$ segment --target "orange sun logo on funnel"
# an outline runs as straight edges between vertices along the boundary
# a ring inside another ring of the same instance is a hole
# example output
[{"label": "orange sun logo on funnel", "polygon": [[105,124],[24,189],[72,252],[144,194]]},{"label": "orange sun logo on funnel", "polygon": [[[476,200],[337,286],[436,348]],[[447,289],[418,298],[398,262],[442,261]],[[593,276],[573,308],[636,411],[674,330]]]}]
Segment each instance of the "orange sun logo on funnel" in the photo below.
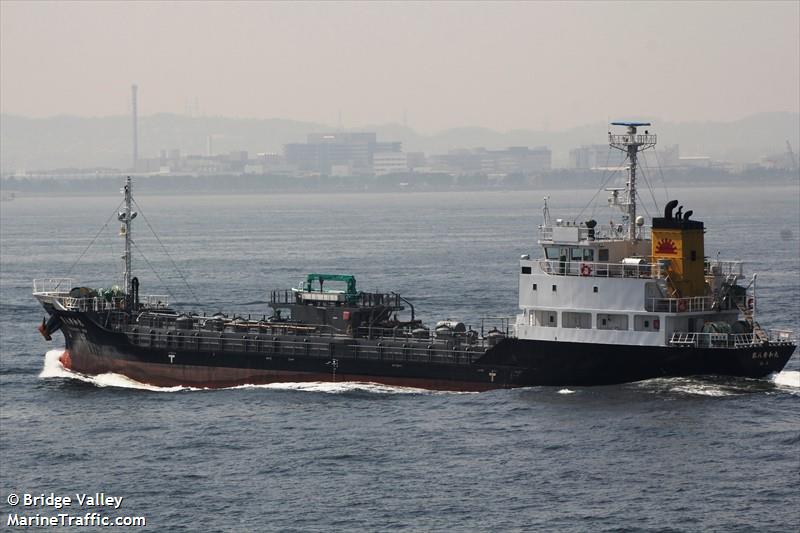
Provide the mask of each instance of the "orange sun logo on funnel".
[{"label": "orange sun logo on funnel", "polygon": [[657,244],[655,251],[658,254],[677,254],[677,248],[675,242],[671,239],[661,239]]}]

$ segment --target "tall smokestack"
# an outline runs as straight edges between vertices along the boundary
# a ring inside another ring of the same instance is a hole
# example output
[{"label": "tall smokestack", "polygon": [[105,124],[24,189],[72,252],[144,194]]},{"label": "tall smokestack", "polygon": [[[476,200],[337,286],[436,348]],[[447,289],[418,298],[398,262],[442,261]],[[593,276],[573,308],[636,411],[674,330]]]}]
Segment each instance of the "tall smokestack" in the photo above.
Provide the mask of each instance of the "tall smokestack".
[{"label": "tall smokestack", "polygon": [[132,166],[134,170],[136,170],[138,161],[138,111],[137,96],[138,86],[134,83],[131,88],[132,102]]}]

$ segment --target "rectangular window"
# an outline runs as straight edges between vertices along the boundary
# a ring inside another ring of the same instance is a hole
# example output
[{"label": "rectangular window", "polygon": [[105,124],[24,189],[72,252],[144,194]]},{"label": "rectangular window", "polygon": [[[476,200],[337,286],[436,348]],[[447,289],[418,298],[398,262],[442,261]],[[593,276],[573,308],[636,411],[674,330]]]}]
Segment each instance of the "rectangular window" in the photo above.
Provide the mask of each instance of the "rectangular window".
[{"label": "rectangular window", "polygon": [[602,262],[607,262],[609,259],[609,251],[608,249],[604,249],[600,248],[598,256],[598,260]]},{"label": "rectangular window", "polygon": [[555,292],[557,291],[557,287],[556,285],[552,285],[552,291]]},{"label": "rectangular window", "polygon": [[593,287],[593,292],[596,293],[598,293],[598,287],[596,286]]},{"label": "rectangular window", "polygon": [[651,316],[645,315],[634,315],[634,330],[639,331],[648,331],[655,332],[659,330],[660,323],[658,317]]},{"label": "rectangular window", "polygon": [[546,247],[545,250],[546,258],[550,260],[557,260],[559,256],[559,248],[557,247]]},{"label": "rectangular window", "polygon": [[583,248],[571,248],[570,252],[569,275],[580,275],[581,263],[583,259]]},{"label": "rectangular window", "polygon": [[590,249],[583,249],[583,260],[586,262],[593,262],[594,260],[594,249],[588,248]]},{"label": "rectangular window", "polygon": [[521,268],[521,273],[524,274],[531,274],[531,267],[529,266],[524,266],[522,267]]},{"label": "rectangular window", "polygon": [[591,329],[591,313],[577,312],[565,312],[562,313],[562,327],[566,328],[587,329]]},{"label": "rectangular window", "polygon": [[558,324],[557,315],[557,311],[541,310],[535,310],[533,313],[533,317],[534,325],[544,327],[556,327]]},{"label": "rectangular window", "polygon": [[535,282],[532,286],[532,290],[535,291],[537,290],[537,285]]},{"label": "rectangular window", "polygon": [[691,254],[691,261],[696,261],[697,255],[697,254],[696,250],[692,250],[690,256]]},{"label": "rectangular window", "polygon": [[628,316],[621,314],[613,314],[597,313],[597,329],[612,330],[628,330]]}]

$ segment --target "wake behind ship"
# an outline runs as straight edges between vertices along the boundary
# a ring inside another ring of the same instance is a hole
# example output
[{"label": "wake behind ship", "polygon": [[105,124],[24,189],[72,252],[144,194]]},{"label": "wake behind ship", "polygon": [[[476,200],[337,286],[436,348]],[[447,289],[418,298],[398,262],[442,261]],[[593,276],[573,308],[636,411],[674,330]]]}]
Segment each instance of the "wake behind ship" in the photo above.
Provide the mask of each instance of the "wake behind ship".
[{"label": "wake behind ship", "polygon": [[797,345],[789,330],[765,331],[756,320],[755,274],[746,286],[740,261],[709,261],[704,254],[704,224],[672,200],[648,227],[636,208],[637,153],[655,145],[657,136],[636,131],[647,123],[623,122],[624,134],[609,134],[610,147],[624,151],[629,166],[626,187],[610,190],[609,205],[621,211],[621,223],[599,226],[594,219],[581,222],[551,218],[546,201],[539,236],[542,258],[521,257],[519,264],[519,313],[513,318],[485,318],[477,330],[455,321],[441,321],[432,329],[416,320],[413,305],[399,294],[359,292],[354,275],[310,273],[299,287],[269,293],[269,312],[260,317],[182,312],[171,308],[165,296],[140,296],[138,279],[132,275],[132,182],[126,179],[124,209],[118,213],[125,245],[122,288],[93,290],[65,277],[34,281],[34,294],[50,317],[38,328],[47,340],[60,329],[67,347],[60,360],[65,367],[84,374],[118,373],[143,383],[162,386],[224,387],[243,384],[314,381],[360,381],[443,390],[482,390],[540,385],[601,385],[668,376],[721,375],[760,378],[783,369]]}]

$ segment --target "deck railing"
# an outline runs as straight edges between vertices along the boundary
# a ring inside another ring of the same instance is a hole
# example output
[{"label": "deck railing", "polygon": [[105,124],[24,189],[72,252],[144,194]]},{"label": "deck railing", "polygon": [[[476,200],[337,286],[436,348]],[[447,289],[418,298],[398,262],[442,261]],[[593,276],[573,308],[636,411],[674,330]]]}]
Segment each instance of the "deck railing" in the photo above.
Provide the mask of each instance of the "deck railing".
[{"label": "deck railing", "polygon": [[791,330],[765,330],[763,334],[749,333],[713,333],[691,332],[674,332],[668,343],[673,346],[684,346],[718,348],[736,348],[762,345],[765,340],[777,344],[789,344],[794,342]]},{"label": "deck railing", "polygon": [[[538,239],[541,241],[553,241],[554,227],[575,227],[578,231],[578,241],[604,240],[617,240],[625,237],[625,227],[621,224],[607,224],[597,226],[593,229],[583,226],[563,226],[541,225],[538,228]],[[644,226],[637,229],[637,234],[640,239],[651,239],[651,228],[648,226]]]},{"label": "deck railing", "polygon": [[116,297],[109,300],[101,297],[84,298],[64,297],[58,297],[58,302],[66,309],[74,311],[89,312],[89,311],[96,312],[112,310],[123,310],[125,307],[125,297]]},{"label": "deck railing", "polygon": [[705,268],[705,275],[716,275],[729,276],[734,275],[738,277],[743,277],[743,261],[733,261],[725,260],[726,261],[717,260],[707,262]]},{"label": "deck railing", "polygon": [[48,295],[65,294],[69,293],[72,288],[76,286],[76,280],[73,278],[47,278],[43,279],[33,279],[33,294],[38,295]]},{"label": "deck railing", "polygon": [[432,341],[423,347],[416,347],[409,344],[393,345],[385,345],[379,342],[375,344],[362,344],[350,342],[322,342],[305,338],[274,337],[263,335],[234,335],[219,333],[172,330],[168,331],[160,330],[134,331],[125,332],[132,343],[142,347],[180,351],[198,351],[252,353],[262,354],[267,357],[274,355],[291,358],[295,356],[313,357],[323,359],[345,358],[402,362],[432,362],[446,364],[470,364],[483,356],[486,348],[482,345],[453,347]]},{"label": "deck railing", "polygon": [[657,263],[630,264],[620,263],[577,261],[567,261],[539,259],[537,263],[541,271],[550,275],[620,278],[649,278],[656,279],[664,277],[665,273],[662,266]]},{"label": "deck railing", "polygon": [[628,144],[645,145],[655,145],[657,142],[657,135],[653,134],[609,134],[609,143],[611,144],[623,146]]},{"label": "deck railing", "polygon": [[700,297],[674,298],[647,298],[645,304],[645,310],[653,312],[666,312],[671,313],[692,312],[711,311],[714,304],[714,296],[702,296]]},{"label": "deck railing", "polygon": [[[124,310],[126,305],[126,297],[122,296],[108,299],[100,296],[94,297],[77,298],[63,295],[65,294],[55,294],[54,299],[67,310],[86,312],[99,312],[113,310]],[[141,304],[151,310],[168,308],[168,301],[166,296],[162,295],[150,295],[143,298]]]},{"label": "deck railing", "polygon": [[[324,293],[320,292],[310,293],[297,292],[293,290],[274,290],[270,292],[270,304],[294,304],[301,303],[305,300],[335,302],[345,302],[347,294],[341,293]],[[382,305],[383,306],[395,308],[399,310],[403,309],[401,296],[394,293],[380,293],[360,292],[350,297],[349,302],[356,305],[367,307]],[[315,296],[308,296],[311,294]],[[300,297],[298,301],[298,294]]]},{"label": "deck railing", "polygon": [[142,303],[151,309],[163,309],[168,308],[169,304],[169,299],[167,295],[145,295],[141,298],[143,298]]}]

